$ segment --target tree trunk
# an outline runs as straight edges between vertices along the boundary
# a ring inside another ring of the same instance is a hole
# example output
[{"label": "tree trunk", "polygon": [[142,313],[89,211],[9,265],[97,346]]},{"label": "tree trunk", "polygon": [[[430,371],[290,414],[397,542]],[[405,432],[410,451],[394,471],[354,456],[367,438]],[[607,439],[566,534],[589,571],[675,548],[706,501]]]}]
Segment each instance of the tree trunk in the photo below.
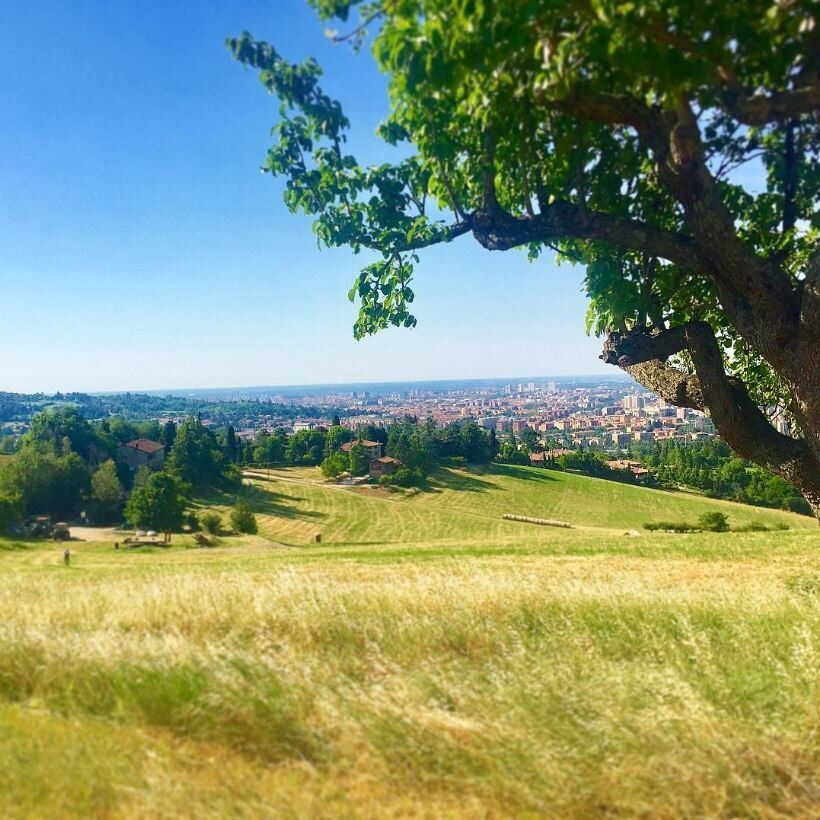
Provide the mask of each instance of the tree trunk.
[{"label": "tree trunk", "polygon": [[[611,333],[606,341],[602,359],[625,370],[637,381],[673,405],[705,411],[709,414],[719,434],[739,455],[764,467],[796,487],[803,495],[815,516],[820,522],[820,460],[812,444],[820,438],[820,429],[811,425],[817,420],[817,402],[813,397],[813,386],[817,380],[817,356],[810,357],[806,364],[806,379],[794,389],[796,395],[810,411],[798,416],[804,437],[796,438],[778,432],[751,398],[742,382],[725,373],[721,354],[712,329],[703,322],[693,322],[667,330],[650,330],[639,327],[627,334]],[[688,350],[695,366],[695,374],[686,373],[666,363],[666,358],[683,350]]]}]

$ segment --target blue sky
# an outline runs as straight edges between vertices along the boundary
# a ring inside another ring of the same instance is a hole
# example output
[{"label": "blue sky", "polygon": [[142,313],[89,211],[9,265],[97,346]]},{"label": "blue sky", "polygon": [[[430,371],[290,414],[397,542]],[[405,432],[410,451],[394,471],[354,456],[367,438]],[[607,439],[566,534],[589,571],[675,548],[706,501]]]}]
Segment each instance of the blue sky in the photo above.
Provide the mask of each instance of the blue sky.
[{"label": "blue sky", "polygon": [[363,163],[390,157],[372,133],[387,111],[386,83],[369,57],[332,44],[304,0],[198,0],[46,0],[4,6],[4,45],[0,55],[0,295],[0,390],[105,390],[477,377],[528,374],[559,375],[615,372],[598,361],[600,342],[585,335],[582,271],[544,259],[530,265],[522,252],[488,253],[467,236],[448,247],[424,251],[415,279],[417,329],[392,329],[359,343],[351,338],[355,309],[345,296],[363,259],[343,250],[318,250],[307,219],[290,216],[281,201],[281,182],[259,173],[277,108],[253,74],[231,61],[223,40],[246,29],[276,45],[290,60],[315,55],[325,70],[324,87],[341,101],[353,125],[352,148]]}]

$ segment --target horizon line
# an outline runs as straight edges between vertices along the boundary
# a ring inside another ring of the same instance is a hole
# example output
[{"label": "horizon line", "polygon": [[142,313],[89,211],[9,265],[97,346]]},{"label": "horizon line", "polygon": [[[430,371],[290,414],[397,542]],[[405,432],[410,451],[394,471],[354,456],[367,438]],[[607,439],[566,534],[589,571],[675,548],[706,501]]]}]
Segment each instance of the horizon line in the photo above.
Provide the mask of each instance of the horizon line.
[{"label": "horizon line", "polygon": [[616,372],[609,376],[597,374],[543,375],[513,376],[461,377],[403,380],[328,382],[280,384],[231,385],[225,386],[202,387],[146,388],[135,390],[73,391],[77,392],[87,392],[88,395],[103,396],[121,395],[126,393],[137,394],[152,394],[162,393],[171,397],[177,392],[202,392],[206,391],[223,392],[249,390],[277,390],[281,389],[292,390],[304,388],[333,388],[399,385],[430,384],[440,384],[454,382],[522,382],[526,380],[566,380],[589,379],[635,381],[627,374],[620,374]]},{"label": "horizon line", "polygon": [[204,387],[200,386],[157,388],[132,388],[100,390],[81,390],[25,391],[0,389],[0,392],[21,395],[41,395],[46,396],[80,394],[99,396],[162,394],[166,396],[174,396],[180,393],[201,392],[209,391],[218,392],[233,392],[245,390],[286,390],[290,391],[305,388],[334,388],[400,385],[431,384],[442,384],[454,382],[518,382],[538,380],[566,380],[635,381],[625,374],[615,372],[611,375],[593,374],[546,375],[463,377],[437,378],[428,379],[387,380],[274,384],[233,385]]}]

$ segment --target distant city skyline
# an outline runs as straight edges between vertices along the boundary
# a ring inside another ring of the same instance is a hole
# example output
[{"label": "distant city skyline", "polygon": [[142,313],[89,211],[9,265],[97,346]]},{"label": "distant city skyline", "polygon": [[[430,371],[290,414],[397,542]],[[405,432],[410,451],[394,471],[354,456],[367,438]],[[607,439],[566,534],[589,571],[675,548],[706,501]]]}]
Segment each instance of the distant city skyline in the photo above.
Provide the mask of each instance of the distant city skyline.
[{"label": "distant city skyline", "polygon": [[[505,383],[517,384],[535,381],[542,384],[551,380],[562,382],[570,381],[584,383],[604,384],[614,382],[625,384],[634,384],[639,390],[645,390],[624,373],[614,372],[611,376],[607,374],[586,374],[495,376],[463,378],[424,379],[342,382],[337,382],[265,385],[227,385],[208,387],[149,388],[127,391],[135,394],[164,395],[185,394],[189,395],[243,393],[253,395],[265,392],[282,391],[293,393],[304,391],[308,394],[346,390],[402,388],[431,389],[435,386],[443,389],[446,384],[454,387],[486,385],[495,386]],[[113,391],[93,391],[94,394],[111,395]]]}]

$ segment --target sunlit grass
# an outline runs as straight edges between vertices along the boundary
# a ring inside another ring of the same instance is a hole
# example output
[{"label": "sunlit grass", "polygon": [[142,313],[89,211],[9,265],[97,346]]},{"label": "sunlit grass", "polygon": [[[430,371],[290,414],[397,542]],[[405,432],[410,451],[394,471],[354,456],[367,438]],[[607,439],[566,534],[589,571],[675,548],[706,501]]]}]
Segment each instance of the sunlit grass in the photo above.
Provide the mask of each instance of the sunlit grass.
[{"label": "sunlit grass", "polygon": [[[170,550],[124,551],[105,543],[73,544],[71,567],[62,566],[62,546],[45,544],[0,550],[0,803],[3,816],[485,816],[490,815],[811,816],[820,790],[820,539],[814,529],[787,532],[629,536],[613,529],[556,531],[447,510],[465,502],[450,489],[421,516],[425,498],[384,499],[278,481],[270,498],[255,491],[263,534],[302,520],[274,508],[323,513],[323,532],[350,539],[316,545],[262,537],[223,538],[216,549],[193,549],[191,539],[179,538]],[[392,518],[357,525],[349,518],[390,506],[409,516]],[[459,537],[458,521],[476,520],[475,529]]]},{"label": "sunlit grass", "polygon": [[249,490],[261,514],[260,531],[269,538],[290,544],[307,544],[318,531],[325,542],[361,544],[442,539],[472,541],[479,539],[529,538],[534,525],[501,519],[506,514],[556,519],[578,526],[612,529],[642,529],[645,523],[667,520],[688,521],[695,524],[704,512],[723,511],[735,529],[755,521],[770,527],[780,524],[792,529],[817,528],[811,517],[706,498],[697,495],[654,490],[551,470],[496,465],[484,471],[441,470],[434,479],[430,491],[387,494],[379,490],[358,490],[330,487],[322,481],[320,472],[313,468],[294,468],[255,473]]}]

